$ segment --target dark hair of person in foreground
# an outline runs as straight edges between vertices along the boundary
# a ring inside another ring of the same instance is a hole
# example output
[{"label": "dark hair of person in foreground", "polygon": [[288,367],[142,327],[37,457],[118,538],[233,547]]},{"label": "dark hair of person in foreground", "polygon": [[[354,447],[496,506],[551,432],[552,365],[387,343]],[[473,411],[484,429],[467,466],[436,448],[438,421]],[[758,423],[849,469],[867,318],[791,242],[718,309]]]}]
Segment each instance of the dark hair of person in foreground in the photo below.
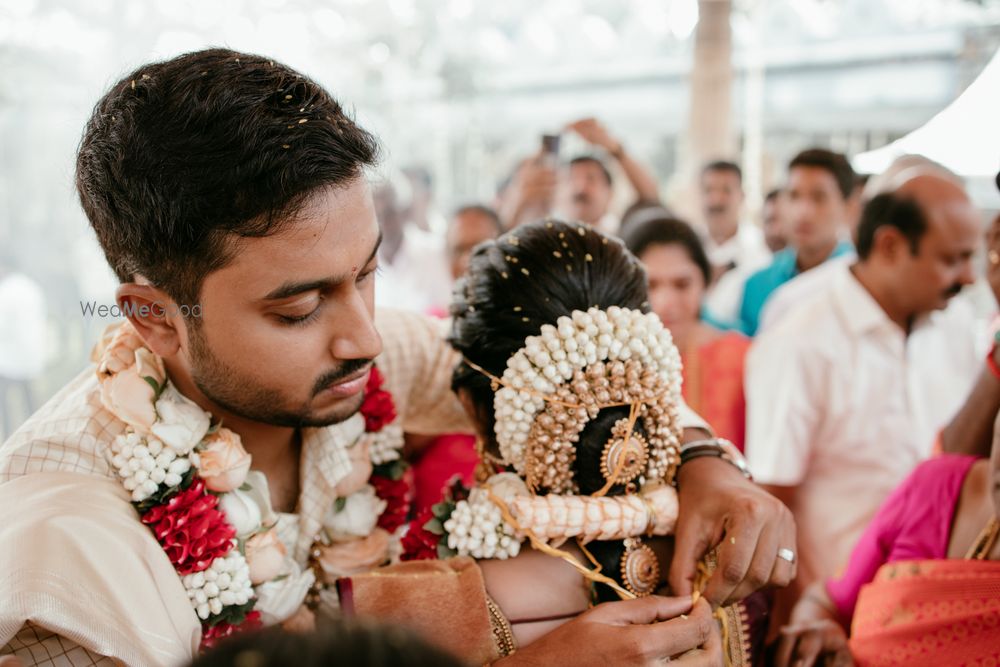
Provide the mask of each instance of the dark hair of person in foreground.
[{"label": "dark hair of person in foreground", "polygon": [[463,663],[451,655],[430,645],[414,634],[403,629],[370,623],[348,622],[332,622],[321,626],[316,632],[304,634],[291,633],[274,626],[260,631],[243,633],[226,640],[197,658],[189,667],[274,667],[288,665],[299,667],[461,667]]}]

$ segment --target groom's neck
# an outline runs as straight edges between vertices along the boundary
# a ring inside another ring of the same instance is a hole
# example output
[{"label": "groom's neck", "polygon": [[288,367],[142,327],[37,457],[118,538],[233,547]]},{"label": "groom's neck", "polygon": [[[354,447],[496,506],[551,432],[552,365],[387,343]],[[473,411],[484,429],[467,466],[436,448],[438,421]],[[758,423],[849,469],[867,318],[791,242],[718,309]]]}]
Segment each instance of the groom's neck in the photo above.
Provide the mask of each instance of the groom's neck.
[{"label": "groom's neck", "polygon": [[262,472],[267,476],[275,511],[293,511],[296,503],[298,488],[298,475],[301,450],[301,437],[295,428],[271,425],[236,415],[219,406],[200,391],[187,373],[173,369],[168,361],[167,366],[168,376],[179,392],[212,415],[213,423],[221,421],[224,426],[240,436],[243,446],[252,458],[252,469]]}]

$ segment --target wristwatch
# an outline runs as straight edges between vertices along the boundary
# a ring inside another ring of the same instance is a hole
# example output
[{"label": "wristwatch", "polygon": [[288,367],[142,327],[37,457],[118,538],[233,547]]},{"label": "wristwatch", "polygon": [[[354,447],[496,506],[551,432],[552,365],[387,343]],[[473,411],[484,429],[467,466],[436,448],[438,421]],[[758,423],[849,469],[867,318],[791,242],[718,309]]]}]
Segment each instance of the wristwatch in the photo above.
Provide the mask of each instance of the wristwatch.
[{"label": "wristwatch", "polygon": [[736,467],[747,479],[752,481],[752,476],[747,462],[744,456],[732,442],[723,438],[711,438],[707,439],[697,440],[682,444],[680,450],[680,461],[681,465],[693,459],[708,456],[718,457]]}]

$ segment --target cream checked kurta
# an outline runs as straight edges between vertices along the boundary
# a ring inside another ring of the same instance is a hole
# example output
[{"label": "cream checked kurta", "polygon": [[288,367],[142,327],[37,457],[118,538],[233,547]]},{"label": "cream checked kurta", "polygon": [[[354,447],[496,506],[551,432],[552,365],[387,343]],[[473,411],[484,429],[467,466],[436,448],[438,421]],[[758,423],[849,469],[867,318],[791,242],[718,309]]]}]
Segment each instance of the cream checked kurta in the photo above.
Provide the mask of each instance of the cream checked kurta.
[{"label": "cream checked kurta", "polygon": [[[12,481],[40,473],[71,473],[66,478],[82,475],[114,480],[109,444],[126,428],[101,406],[97,378],[92,365],[66,386],[0,447],[0,496]],[[376,316],[376,326],[383,339],[383,352],[376,362],[386,379],[385,388],[392,393],[404,432],[428,434],[467,431],[471,428],[460,405],[450,390],[452,370],[460,358],[444,341],[447,323],[415,314],[381,309]],[[15,570],[32,566],[7,545],[1,545],[0,562],[0,655],[15,653],[28,664],[77,666],[116,664],[91,649],[112,644],[127,628],[106,628],[106,636],[90,636],[81,629],[76,634],[77,642],[67,638],[73,630],[57,634],[30,621],[32,610],[12,610],[9,602],[23,577]],[[346,449],[351,443],[340,425],[302,430],[301,493],[297,510],[298,526],[294,555],[300,565],[306,566],[309,546],[321,527],[322,519],[337,498],[333,487],[351,471]],[[165,640],[158,652],[153,650],[159,638],[143,638],[142,645],[154,647],[141,654],[125,650],[115,658],[127,664],[181,664],[189,659],[197,644],[178,646]],[[682,406],[681,419],[685,427],[703,427],[702,420]],[[86,581],[66,583],[64,595],[89,594]],[[3,538],[3,517],[8,512],[18,513],[17,508],[0,506],[0,542]],[[135,616],[124,624],[141,625],[144,609],[136,609]],[[149,531],[140,538],[158,547]],[[47,523],[37,525],[38,535],[45,535]],[[197,624],[194,611],[189,609],[192,623]],[[128,501],[124,490],[120,499]],[[58,540],[47,540],[58,547]],[[173,581],[159,584],[173,586]]]}]

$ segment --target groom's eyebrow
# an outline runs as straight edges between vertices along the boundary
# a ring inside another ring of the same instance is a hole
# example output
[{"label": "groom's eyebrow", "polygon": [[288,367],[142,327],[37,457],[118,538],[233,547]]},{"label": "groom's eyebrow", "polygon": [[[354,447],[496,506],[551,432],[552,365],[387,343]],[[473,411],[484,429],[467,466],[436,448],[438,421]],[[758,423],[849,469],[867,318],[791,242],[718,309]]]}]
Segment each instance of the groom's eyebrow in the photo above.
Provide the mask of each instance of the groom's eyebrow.
[{"label": "groom's eyebrow", "polygon": [[[353,279],[359,270],[355,267],[349,274],[304,282],[291,282],[285,283],[269,293],[262,300],[269,301],[285,299],[300,294],[317,290],[325,290],[335,287]],[[375,259],[384,237],[380,231],[371,253],[361,266],[365,266]]]}]

